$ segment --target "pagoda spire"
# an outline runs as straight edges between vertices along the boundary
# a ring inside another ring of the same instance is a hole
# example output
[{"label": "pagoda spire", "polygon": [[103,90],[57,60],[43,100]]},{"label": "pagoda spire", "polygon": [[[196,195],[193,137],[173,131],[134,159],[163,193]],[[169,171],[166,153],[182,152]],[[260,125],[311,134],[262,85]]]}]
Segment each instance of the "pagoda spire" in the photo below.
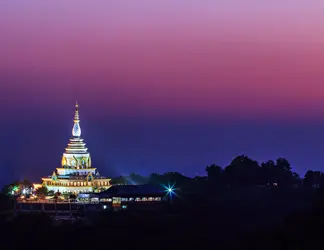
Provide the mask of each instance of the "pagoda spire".
[{"label": "pagoda spire", "polygon": [[72,136],[75,137],[80,137],[81,135],[81,130],[79,122],[80,122],[79,115],[79,106],[77,101],[76,100],[75,108],[74,121],[74,125],[72,131]]},{"label": "pagoda spire", "polygon": [[74,122],[77,121],[79,121],[79,106],[77,101],[76,100],[75,109]]}]

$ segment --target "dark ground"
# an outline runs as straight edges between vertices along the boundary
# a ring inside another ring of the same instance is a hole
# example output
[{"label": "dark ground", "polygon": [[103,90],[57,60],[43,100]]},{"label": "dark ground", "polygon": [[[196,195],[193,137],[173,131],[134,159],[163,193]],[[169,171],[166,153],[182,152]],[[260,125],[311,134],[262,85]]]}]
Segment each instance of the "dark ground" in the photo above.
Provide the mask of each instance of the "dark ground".
[{"label": "dark ground", "polygon": [[[14,217],[10,211],[1,214],[2,234],[2,244],[1,249],[87,249],[107,249],[115,247],[119,249],[145,248],[158,249],[172,249],[179,247],[206,249],[283,249],[324,249],[323,231],[324,219],[324,207],[322,203],[322,192],[302,189],[269,189],[251,188],[249,189],[225,190],[199,195],[194,195],[176,200],[173,205],[162,211],[156,212],[107,212],[95,215],[74,223],[66,222],[54,222],[44,215],[22,215]],[[1,203],[4,211],[4,199]]]}]

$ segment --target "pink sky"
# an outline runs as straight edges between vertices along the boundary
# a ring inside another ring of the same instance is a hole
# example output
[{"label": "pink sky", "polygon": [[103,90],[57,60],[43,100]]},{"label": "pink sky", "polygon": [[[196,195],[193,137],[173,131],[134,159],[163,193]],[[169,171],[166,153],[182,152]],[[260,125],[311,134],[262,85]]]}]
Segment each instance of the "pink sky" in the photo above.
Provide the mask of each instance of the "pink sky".
[{"label": "pink sky", "polygon": [[110,112],[126,114],[134,113],[167,114],[192,114],[210,116],[224,115],[258,117],[270,115],[274,117],[293,116],[324,116],[324,32],[322,27],[324,20],[324,2],[319,0],[274,0],[270,1],[246,0],[209,1],[171,0],[156,1],[148,0],[99,1],[69,0],[44,1],[40,0],[0,1],[0,78],[1,99],[7,103],[22,100],[38,106],[61,100],[71,100],[80,99],[88,105],[110,105]]}]

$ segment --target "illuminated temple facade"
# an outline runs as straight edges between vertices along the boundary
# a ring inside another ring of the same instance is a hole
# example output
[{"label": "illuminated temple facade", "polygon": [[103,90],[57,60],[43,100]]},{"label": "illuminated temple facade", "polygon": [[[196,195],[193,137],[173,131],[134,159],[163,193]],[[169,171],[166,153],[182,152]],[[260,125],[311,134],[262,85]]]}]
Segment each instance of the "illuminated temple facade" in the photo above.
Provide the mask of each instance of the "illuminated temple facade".
[{"label": "illuminated temple facade", "polygon": [[42,185],[47,187],[49,191],[65,193],[96,192],[99,192],[108,189],[110,186],[110,179],[102,176],[101,177],[97,169],[92,167],[91,157],[81,136],[81,131],[79,115],[79,107],[76,102],[75,108],[74,123],[72,130],[72,135],[67,146],[66,147],[61,160],[61,167],[56,169],[51,176],[42,178]]}]

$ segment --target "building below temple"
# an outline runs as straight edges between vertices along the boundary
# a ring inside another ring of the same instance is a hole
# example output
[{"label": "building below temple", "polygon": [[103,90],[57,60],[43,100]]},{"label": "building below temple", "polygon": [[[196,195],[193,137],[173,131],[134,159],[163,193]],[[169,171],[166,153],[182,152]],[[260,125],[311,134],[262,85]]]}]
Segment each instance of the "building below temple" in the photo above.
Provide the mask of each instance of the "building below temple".
[{"label": "building below temple", "polygon": [[72,130],[72,135],[62,157],[61,163],[61,167],[56,169],[51,176],[49,176],[42,178],[42,185],[47,187],[48,190],[56,192],[67,193],[94,192],[99,192],[107,189],[111,186],[110,181],[111,179],[101,176],[97,170],[92,167],[91,157],[85,145],[84,141],[81,137],[81,132],[79,114],[79,107],[76,102],[75,108],[74,123]]}]

